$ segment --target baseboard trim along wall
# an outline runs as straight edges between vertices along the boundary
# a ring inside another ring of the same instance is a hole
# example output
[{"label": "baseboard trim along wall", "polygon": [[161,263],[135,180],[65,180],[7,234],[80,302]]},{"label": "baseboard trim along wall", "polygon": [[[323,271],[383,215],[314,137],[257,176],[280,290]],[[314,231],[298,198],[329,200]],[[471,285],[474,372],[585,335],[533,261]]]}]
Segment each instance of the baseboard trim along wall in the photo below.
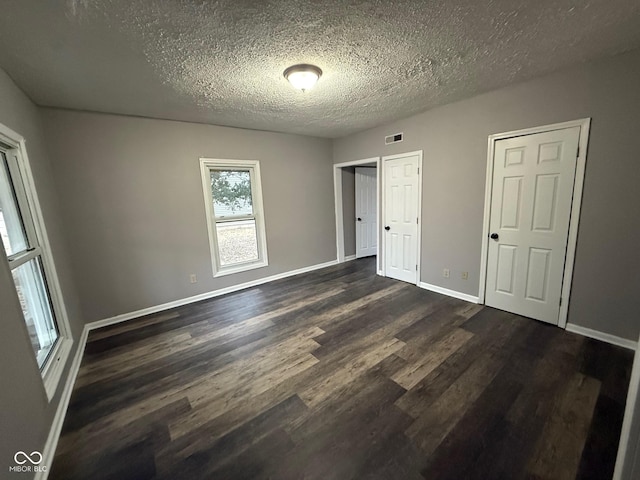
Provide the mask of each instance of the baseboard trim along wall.
[{"label": "baseboard trim along wall", "polygon": [[[292,276],[317,270],[338,264],[337,260],[327,262],[282,273],[182,299],[89,323],[85,325],[79,340],[78,344],[61,397],[49,434],[42,452],[43,459],[42,464],[48,467],[47,471],[40,471],[35,475],[34,480],[46,480],[54,458],[55,453],[75,382],[78,374],[88,337],[90,331],[170,309],[242,290]],[[567,324],[566,330],[575,333],[633,350],[637,348],[638,342],[636,342],[573,324]],[[418,287],[472,303],[479,303],[478,297],[420,281]],[[346,257],[345,261],[353,260],[354,258]],[[382,275],[383,271],[377,271],[378,275]]]},{"label": "baseboard trim along wall", "polygon": [[46,471],[38,471],[34,477],[35,480],[46,480],[53,462],[55,453],[58,443],[73,389],[81,363],[88,335],[90,328],[85,325],[77,345],[77,347],[61,396],[45,445],[42,451],[42,465],[48,466]]},{"label": "baseboard trim along wall", "polygon": [[[581,335],[635,351],[638,347],[638,342],[602,332],[584,327],[574,324],[569,323],[565,326],[567,331]],[[473,303],[479,303],[479,297],[470,295],[423,282],[420,282],[418,286],[424,289],[459,299]]]},{"label": "baseboard trim along wall", "polygon": [[633,350],[637,350],[638,342],[602,332],[578,325],[569,323],[565,326],[567,331],[585,336],[608,343]]},{"label": "baseboard trim along wall", "polygon": [[54,458],[55,453],[75,382],[78,374],[88,337],[90,331],[143,316],[164,311],[169,309],[231,293],[277,280],[331,266],[337,264],[337,260],[327,262],[274,275],[182,299],[93,322],[86,324],[81,335],[60,400],[49,434],[42,452],[43,459],[42,464],[48,467],[47,471],[41,471],[36,474],[34,480],[46,480]]},{"label": "baseboard trim along wall", "polygon": [[262,278],[248,282],[219,289],[155,306],[92,322],[88,324],[90,330],[112,325],[136,318],[156,313],[189,304],[242,290],[292,276],[332,266],[338,264],[337,260],[333,260],[328,262],[298,269]]},{"label": "baseboard trim along wall", "polygon": [[472,303],[479,304],[479,297],[467,294],[435,285],[430,284],[423,282],[421,282],[417,285],[421,288],[438,293],[459,299]]},{"label": "baseboard trim along wall", "polygon": [[345,257],[344,261],[346,262],[351,261],[356,259],[356,255],[355,254],[346,256]]}]

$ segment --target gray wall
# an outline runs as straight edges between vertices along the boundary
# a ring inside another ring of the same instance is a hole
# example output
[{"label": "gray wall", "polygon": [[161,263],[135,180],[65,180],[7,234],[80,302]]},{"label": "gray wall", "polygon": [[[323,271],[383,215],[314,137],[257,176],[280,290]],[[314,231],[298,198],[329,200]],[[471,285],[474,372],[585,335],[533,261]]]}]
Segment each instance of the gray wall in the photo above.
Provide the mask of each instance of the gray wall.
[{"label": "gray wall", "polygon": [[[59,399],[83,324],[79,311],[75,290],[70,274],[65,245],[61,233],[57,204],[49,163],[45,148],[38,109],[15,85],[4,72],[0,69],[0,122],[25,137],[27,149],[46,226],[67,307],[75,342],[65,371],[53,400],[48,402],[36,361],[32,349],[5,255],[0,253],[0,377],[2,381],[0,400],[0,471],[4,473],[13,462],[13,455],[19,450],[30,452],[35,450],[42,451]],[[29,478],[26,474],[20,478]]]},{"label": "gray wall", "polygon": [[[336,140],[334,144],[334,163],[423,149],[424,153],[422,248],[422,281],[473,295],[478,293],[487,148],[487,138],[489,134],[588,117],[593,119],[591,131],[569,318],[569,322],[636,341],[640,328],[637,297],[640,287],[640,254],[639,190],[640,168],[638,162],[640,147],[640,51],[635,51],[437,108],[395,123]],[[404,142],[389,146],[384,146],[384,136],[404,131]],[[445,279],[441,274],[443,268],[451,268],[451,278]],[[469,271],[469,280],[465,281],[459,276],[462,271]]]},{"label": "gray wall", "polygon": [[[336,259],[334,204],[332,186],[331,140],[169,121],[48,109],[42,109],[45,131],[54,168],[54,177],[59,187],[64,227],[73,243],[73,263],[86,320],[93,321],[180,299],[236,284]],[[269,267],[213,279],[199,166],[199,157],[261,160],[261,169]],[[190,285],[190,273],[196,273],[199,282]]]},{"label": "gray wall", "polygon": [[355,167],[346,167],[342,169],[342,188],[343,210],[344,247],[345,256],[355,255],[356,251],[355,208]]}]

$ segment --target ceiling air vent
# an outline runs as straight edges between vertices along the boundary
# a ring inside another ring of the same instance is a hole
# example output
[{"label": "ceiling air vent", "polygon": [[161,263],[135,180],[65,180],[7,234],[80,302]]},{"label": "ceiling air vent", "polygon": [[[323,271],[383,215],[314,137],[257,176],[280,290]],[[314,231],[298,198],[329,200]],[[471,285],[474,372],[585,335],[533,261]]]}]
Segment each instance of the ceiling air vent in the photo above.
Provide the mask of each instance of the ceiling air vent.
[{"label": "ceiling air vent", "polygon": [[385,137],[385,144],[387,145],[395,143],[402,142],[403,140],[403,133],[396,133],[398,134],[390,135]]}]

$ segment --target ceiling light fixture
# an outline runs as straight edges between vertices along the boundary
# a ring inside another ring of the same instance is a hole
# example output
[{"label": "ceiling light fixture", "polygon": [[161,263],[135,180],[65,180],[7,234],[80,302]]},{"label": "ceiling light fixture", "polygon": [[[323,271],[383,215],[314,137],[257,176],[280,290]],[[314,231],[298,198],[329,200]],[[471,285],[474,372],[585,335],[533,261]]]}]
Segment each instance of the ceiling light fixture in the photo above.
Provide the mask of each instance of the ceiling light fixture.
[{"label": "ceiling light fixture", "polygon": [[316,83],[322,74],[322,70],[317,66],[306,64],[301,64],[288,67],[283,74],[285,78],[289,81],[294,88],[301,90],[304,92],[312,88]]}]

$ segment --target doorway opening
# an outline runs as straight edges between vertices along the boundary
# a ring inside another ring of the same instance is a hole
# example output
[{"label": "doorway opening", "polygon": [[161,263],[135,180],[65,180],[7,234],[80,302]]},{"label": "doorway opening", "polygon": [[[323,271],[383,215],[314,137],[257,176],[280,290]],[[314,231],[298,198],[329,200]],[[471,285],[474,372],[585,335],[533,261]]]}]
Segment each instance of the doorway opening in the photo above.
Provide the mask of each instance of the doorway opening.
[{"label": "doorway opening", "polygon": [[[334,164],[334,180],[337,258],[339,263],[359,257],[376,255],[377,274],[419,285],[420,281],[420,252],[422,189],[422,150],[407,153]],[[373,202],[371,190],[373,186],[373,172],[367,169],[375,169],[375,213],[372,214]],[[360,179],[360,200],[356,202],[357,179]]]},{"label": "doorway opening", "polygon": [[365,159],[341,163],[334,165],[334,183],[336,230],[337,262],[342,262],[368,256],[377,256],[376,271],[382,276],[381,257],[379,247],[381,243],[380,224],[380,193],[381,179],[379,174],[380,170],[380,156]]}]

